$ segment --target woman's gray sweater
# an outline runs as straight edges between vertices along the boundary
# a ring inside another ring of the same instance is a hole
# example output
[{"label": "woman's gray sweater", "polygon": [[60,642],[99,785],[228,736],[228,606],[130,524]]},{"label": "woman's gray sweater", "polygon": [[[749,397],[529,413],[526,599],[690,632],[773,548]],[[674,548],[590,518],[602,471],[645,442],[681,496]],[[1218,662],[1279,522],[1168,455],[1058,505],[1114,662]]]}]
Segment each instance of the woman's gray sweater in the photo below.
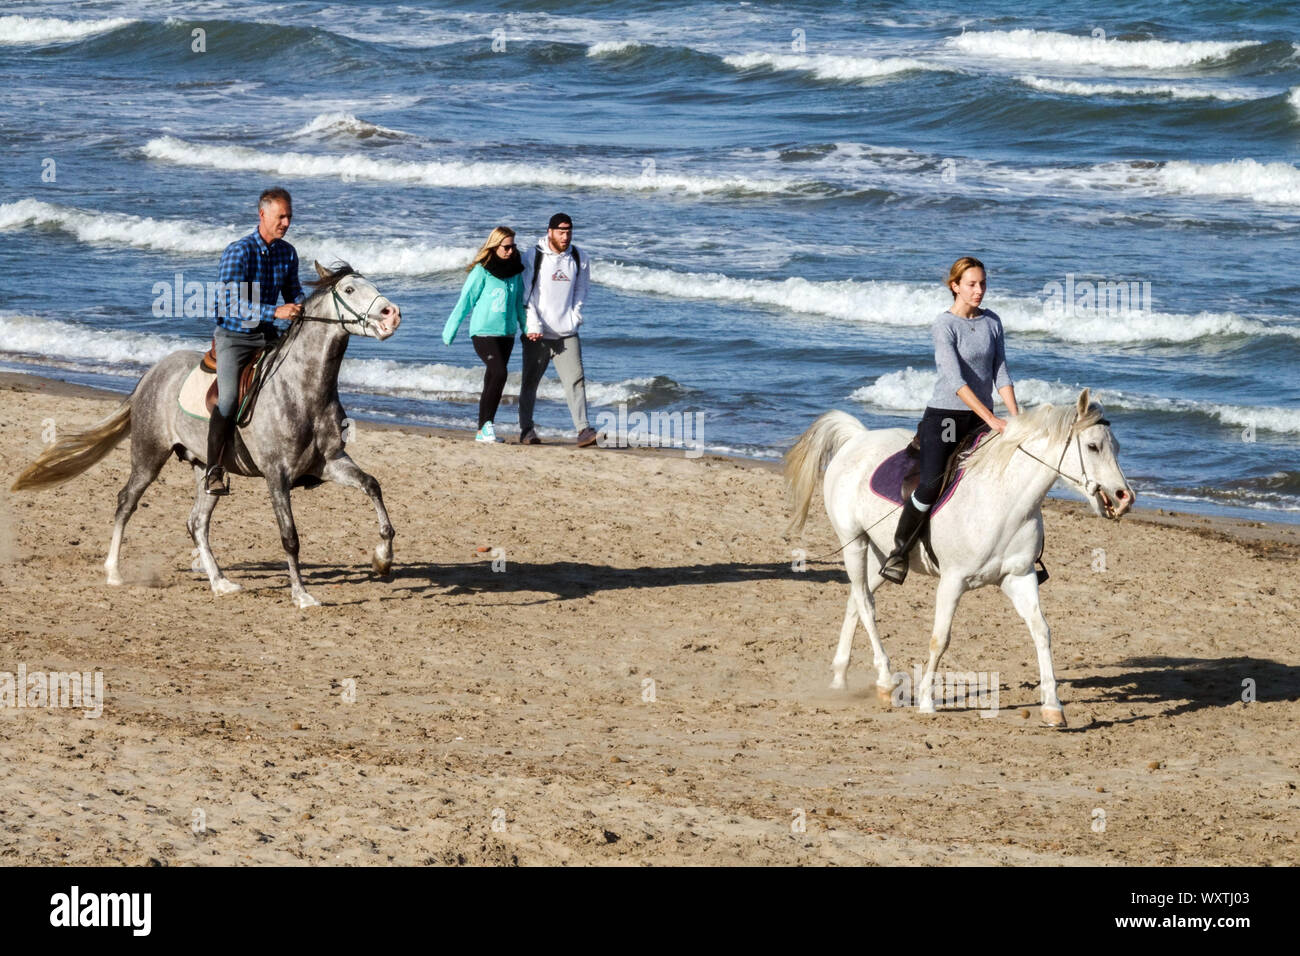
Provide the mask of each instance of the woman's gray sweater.
[{"label": "woman's gray sweater", "polygon": [[931,327],[938,377],[929,407],[948,410],[968,410],[968,406],[955,394],[963,385],[969,385],[980,400],[992,411],[994,389],[1013,384],[1007,370],[1002,322],[995,313],[986,309],[969,319],[963,319],[948,311],[942,312]]}]

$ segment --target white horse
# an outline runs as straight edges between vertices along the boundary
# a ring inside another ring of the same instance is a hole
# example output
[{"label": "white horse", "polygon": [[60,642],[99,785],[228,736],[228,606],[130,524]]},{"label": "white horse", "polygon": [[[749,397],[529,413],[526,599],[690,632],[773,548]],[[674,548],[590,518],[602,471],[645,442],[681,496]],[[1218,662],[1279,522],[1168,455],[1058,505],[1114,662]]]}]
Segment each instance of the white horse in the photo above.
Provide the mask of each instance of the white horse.
[{"label": "white horse", "polygon": [[[917,691],[918,710],[934,714],[933,681],[938,662],[948,646],[953,615],[963,592],[998,583],[1028,626],[1036,648],[1040,673],[1042,720],[1051,727],[1067,725],[1054,678],[1048,625],[1041,610],[1035,563],[1043,548],[1042,502],[1058,476],[1084,493],[1096,515],[1117,519],[1131,508],[1136,497],[1117,462],[1118,444],[1101,412],[1084,388],[1075,408],[1044,405],[1009,419],[1004,434],[988,437],[968,458],[962,480],[943,509],[932,517],[930,530],[937,567],[919,543],[910,555],[910,569],[938,576],[936,608],[927,666]],[[805,524],[817,474],[825,468],[823,490],[828,517],[842,547],[851,588],[833,667],[832,689],[844,689],[857,621],[861,619],[873,646],[878,695],[884,703],[892,699],[893,675],[875,623],[873,594],[883,581],[880,568],[891,549],[900,508],[872,493],[868,482],[877,465],[906,445],[912,435],[901,429],[870,431],[846,412],[830,411],[817,419],[785,457],[785,474],[794,511],[790,532],[797,533]]]}]

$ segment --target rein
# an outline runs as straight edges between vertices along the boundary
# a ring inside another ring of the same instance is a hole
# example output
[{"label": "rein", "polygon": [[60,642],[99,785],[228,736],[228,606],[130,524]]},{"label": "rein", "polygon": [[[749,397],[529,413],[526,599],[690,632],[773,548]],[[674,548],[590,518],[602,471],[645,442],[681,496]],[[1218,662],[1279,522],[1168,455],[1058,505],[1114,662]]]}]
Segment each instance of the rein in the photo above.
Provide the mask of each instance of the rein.
[{"label": "rein", "polygon": [[[1082,476],[1081,480],[1063,472],[1060,467],[1071,443],[1067,440],[1064,445],[1058,462],[1055,467],[1017,444],[1016,449],[1055,472],[1059,476],[1072,483],[1089,498],[1095,497],[1099,484],[1088,476],[1085,461],[1082,453],[1080,432],[1076,431],[1074,441],[1078,455]],[[1093,424],[1100,424],[1109,427],[1111,423],[1106,418],[1101,418]]]}]

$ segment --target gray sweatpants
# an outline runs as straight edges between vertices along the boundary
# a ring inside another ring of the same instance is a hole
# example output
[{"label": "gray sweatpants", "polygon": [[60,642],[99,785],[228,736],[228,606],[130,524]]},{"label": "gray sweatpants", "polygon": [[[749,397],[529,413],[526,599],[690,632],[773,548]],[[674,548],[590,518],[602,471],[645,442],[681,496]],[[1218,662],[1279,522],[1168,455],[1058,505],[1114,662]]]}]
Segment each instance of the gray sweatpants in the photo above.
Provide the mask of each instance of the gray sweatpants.
[{"label": "gray sweatpants", "polygon": [[534,425],[533,417],[537,390],[549,363],[553,360],[564,391],[574,425],[579,432],[589,427],[585,389],[585,380],[579,338],[577,334],[553,339],[544,338],[533,341],[523,336],[523,363],[519,410],[520,433],[524,433]]},{"label": "gray sweatpants", "polygon": [[249,332],[240,332],[229,330],[222,326],[217,326],[214,334],[216,349],[218,392],[218,409],[223,416],[228,418],[235,414],[238,397],[238,382],[240,370],[257,350],[266,345],[267,339],[260,326]]}]

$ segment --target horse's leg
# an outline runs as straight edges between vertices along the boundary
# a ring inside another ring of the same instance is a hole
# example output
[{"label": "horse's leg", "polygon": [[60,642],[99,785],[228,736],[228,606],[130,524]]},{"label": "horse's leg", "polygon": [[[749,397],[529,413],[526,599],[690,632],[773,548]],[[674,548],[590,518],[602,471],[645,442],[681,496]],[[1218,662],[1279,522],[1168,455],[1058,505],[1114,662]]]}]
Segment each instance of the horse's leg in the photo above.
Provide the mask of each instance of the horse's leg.
[{"label": "horse's leg", "polygon": [[850,579],[850,594],[839,645],[833,664],[832,689],[843,689],[857,620],[861,620],[868,634],[873,650],[873,662],[877,670],[876,694],[883,703],[891,703],[893,679],[889,661],[876,626],[873,594],[867,583],[872,574],[869,556],[871,547],[859,539],[845,549],[845,563]]},{"label": "horse's leg", "polygon": [[393,540],[395,533],[383,502],[380,486],[374,477],[360,469],[350,457],[345,453],[326,462],[322,473],[324,478],[346,486],[360,488],[368,495],[375,507],[379,520],[381,541],[374,550],[372,561],[373,568],[379,575],[387,575],[391,571],[393,559]]},{"label": "horse's leg", "polygon": [[194,468],[196,483],[196,498],[186,527],[196,547],[197,559],[192,565],[192,570],[206,572],[213,592],[218,595],[230,594],[242,589],[240,585],[226,578],[217,564],[210,547],[209,538],[210,518],[219,500],[219,496],[207,494],[204,490],[204,468],[196,464]]},{"label": "horse's leg", "polygon": [[923,713],[935,713],[936,709],[933,700],[933,681],[937,665],[949,644],[952,622],[958,602],[965,589],[963,580],[959,577],[941,576],[937,587],[935,621],[929,645],[929,658],[917,692],[919,711]]},{"label": "horse's leg", "polygon": [[282,543],[286,553],[292,598],[300,609],[318,605],[321,603],[305,590],[301,578],[298,559],[299,551],[299,542],[292,513],[290,498],[290,482],[287,475],[282,473],[268,473],[266,477],[272,501],[272,505],[279,525]]},{"label": "horse's leg", "polygon": [[1028,626],[1036,648],[1040,674],[1041,716],[1044,723],[1053,727],[1066,727],[1066,721],[1062,706],[1058,698],[1051,651],[1050,629],[1042,612],[1036,574],[1032,569],[1028,574],[1004,577],[1000,586]]},{"label": "horse's leg", "polygon": [[108,585],[119,586],[124,582],[119,568],[120,553],[126,526],[146,488],[156,479],[171,452],[167,449],[158,450],[148,447],[147,441],[140,439],[132,439],[132,469],[126,484],[119,493],[112,537],[105,565]]}]

